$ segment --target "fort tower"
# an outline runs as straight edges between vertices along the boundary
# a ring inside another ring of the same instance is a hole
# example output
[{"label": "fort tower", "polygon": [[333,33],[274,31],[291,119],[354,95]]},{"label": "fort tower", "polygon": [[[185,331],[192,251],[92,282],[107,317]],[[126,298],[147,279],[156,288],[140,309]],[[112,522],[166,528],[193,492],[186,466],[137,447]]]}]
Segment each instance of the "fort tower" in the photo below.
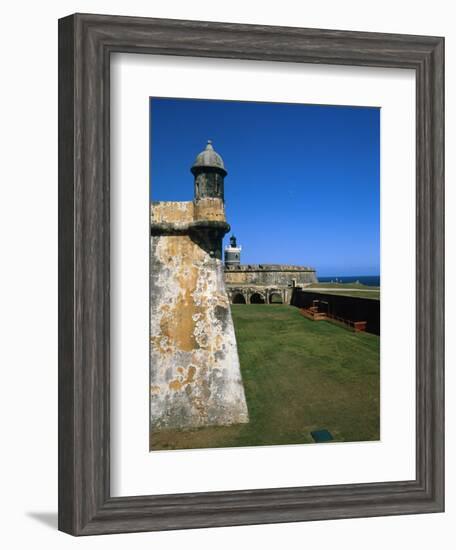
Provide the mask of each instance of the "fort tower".
[{"label": "fort tower", "polygon": [[208,140],[205,150],[198,154],[190,170],[194,176],[195,198],[197,200],[208,197],[224,200],[224,179],[227,174],[223,160],[219,154],[215,152],[211,140]]},{"label": "fort tower", "polygon": [[227,174],[222,158],[214,151],[212,143],[208,142],[205,149],[196,158],[190,170],[194,176],[194,200],[190,202],[151,202],[150,304],[150,419],[152,431],[170,428],[187,428],[211,425],[225,425],[248,422],[248,416],[229,301],[225,287],[222,257],[222,238],[229,230],[224,211],[224,179]]}]

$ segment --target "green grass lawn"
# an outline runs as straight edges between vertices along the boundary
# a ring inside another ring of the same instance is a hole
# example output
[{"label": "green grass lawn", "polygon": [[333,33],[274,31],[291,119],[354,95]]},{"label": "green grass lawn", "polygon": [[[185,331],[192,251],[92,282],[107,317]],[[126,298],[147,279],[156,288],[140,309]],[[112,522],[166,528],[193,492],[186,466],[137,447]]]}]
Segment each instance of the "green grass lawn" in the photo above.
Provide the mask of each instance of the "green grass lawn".
[{"label": "green grass lawn", "polygon": [[304,318],[296,307],[283,305],[232,305],[232,311],[250,420],[248,424],[223,427],[210,427],[184,431],[172,430],[151,434],[152,449],[172,449],[312,443],[310,431],[327,428],[337,441],[362,441],[379,439],[379,400],[380,380],[379,357],[379,337],[368,333],[354,333],[324,321],[317,322]]}]

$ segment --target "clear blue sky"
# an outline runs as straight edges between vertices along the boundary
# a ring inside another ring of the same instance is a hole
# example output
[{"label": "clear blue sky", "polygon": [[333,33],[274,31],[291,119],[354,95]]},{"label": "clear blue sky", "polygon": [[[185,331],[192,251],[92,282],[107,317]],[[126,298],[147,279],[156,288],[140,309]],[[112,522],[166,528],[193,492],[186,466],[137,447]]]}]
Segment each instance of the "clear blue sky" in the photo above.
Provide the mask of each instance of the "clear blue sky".
[{"label": "clear blue sky", "polygon": [[193,199],[193,179],[190,168],[195,157],[205,146],[208,139],[212,139],[215,150],[223,157],[228,174],[225,180],[225,198],[227,219],[242,248],[241,263],[284,263],[313,266],[321,276],[376,275],[380,273],[380,108],[330,106],[155,98],[150,99],[151,200],[189,201]]}]

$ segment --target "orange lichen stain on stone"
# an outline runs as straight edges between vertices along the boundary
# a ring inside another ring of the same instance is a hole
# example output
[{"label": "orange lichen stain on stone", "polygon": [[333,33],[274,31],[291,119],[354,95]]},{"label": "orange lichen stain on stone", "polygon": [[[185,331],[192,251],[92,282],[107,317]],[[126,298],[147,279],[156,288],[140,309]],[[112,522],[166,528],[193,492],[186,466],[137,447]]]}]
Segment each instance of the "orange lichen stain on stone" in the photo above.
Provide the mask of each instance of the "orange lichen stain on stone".
[{"label": "orange lichen stain on stone", "polygon": [[[197,368],[193,365],[190,365],[187,370],[187,374],[185,378],[181,380],[177,379],[170,381],[168,385],[171,390],[177,391],[192,383],[194,380]],[[176,370],[182,373],[185,371],[181,367]]]},{"label": "orange lichen stain on stone", "polygon": [[172,303],[160,306],[161,317],[159,322],[160,330],[153,343],[161,353],[166,353],[173,350],[190,351],[200,346],[194,333],[197,320],[205,310],[204,304],[200,302],[196,303],[194,296],[196,289],[207,292],[207,282],[203,281],[202,287],[200,288],[202,269],[195,259],[202,260],[201,250],[188,236],[167,236],[161,238],[160,246],[158,250],[158,258],[161,263],[172,271],[173,275],[169,284],[176,286],[175,298]]},{"label": "orange lichen stain on stone", "polygon": [[186,381],[185,379],[184,384],[189,384],[192,382],[193,382],[196,371],[196,367],[192,365],[190,365],[188,369]]},{"label": "orange lichen stain on stone", "polygon": [[160,393],[160,387],[157,385],[151,385],[151,386],[150,390],[152,394],[156,394]]},{"label": "orange lichen stain on stone", "polygon": [[160,328],[162,333],[167,335],[173,342],[176,348],[183,351],[190,351],[195,348],[196,342],[193,335],[194,322],[192,316],[199,311],[195,306],[192,298],[191,293],[196,284],[198,274],[195,266],[191,264],[190,260],[193,256],[193,243],[188,237],[169,237],[163,239],[165,247],[162,253],[166,258],[171,257],[173,262],[177,257],[180,261],[174,270],[174,279],[173,283],[177,285],[178,291],[176,301],[162,317],[160,324]]},{"label": "orange lichen stain on stone", "polygon": [[169,382],[169,388],[172,390],[177,391],[181,389],[182,387],[182,382],[181,382],[178,380],[173,380]]},{"label": "orange lichen stain on stone", "polygon": [[159,352],[159,353],[164,355],[172,353],[173,349],[170,341],[168,337],[164,336],[165,335],[161,334],[157,336],[152,336],[150,340],[151,346]]},{"label": "orange lichen stain on stone", "polygon": [[218,335],[215,338],[215,348],[217,349],[221,349],[222,347],[223,342],[223,338],[220,334],[216,334]]}]

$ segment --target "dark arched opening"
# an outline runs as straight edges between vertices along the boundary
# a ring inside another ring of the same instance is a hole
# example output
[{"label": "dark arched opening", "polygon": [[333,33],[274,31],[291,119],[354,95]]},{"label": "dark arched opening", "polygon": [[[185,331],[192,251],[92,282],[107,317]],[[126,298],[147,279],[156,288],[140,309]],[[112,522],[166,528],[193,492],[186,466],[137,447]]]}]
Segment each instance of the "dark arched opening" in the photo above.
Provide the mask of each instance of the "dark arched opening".
[{"label": "dark arched opening", "polygon": [[258,293],[254,293],[251,297],[250,299],[250,303],[253,304],[264,304],[265,302],[265,301],[262,295]]},{"label": "dark arched opening", "polygon": [[242,293],[238,293],[233,295],[232,302],[234,304],[246,304],[246,300]]},{"label": "dark arched opening", "polygon": [[283,304],[282,296],[278,293],[271,293],[269,299],[269,303],[272,304]]}]

